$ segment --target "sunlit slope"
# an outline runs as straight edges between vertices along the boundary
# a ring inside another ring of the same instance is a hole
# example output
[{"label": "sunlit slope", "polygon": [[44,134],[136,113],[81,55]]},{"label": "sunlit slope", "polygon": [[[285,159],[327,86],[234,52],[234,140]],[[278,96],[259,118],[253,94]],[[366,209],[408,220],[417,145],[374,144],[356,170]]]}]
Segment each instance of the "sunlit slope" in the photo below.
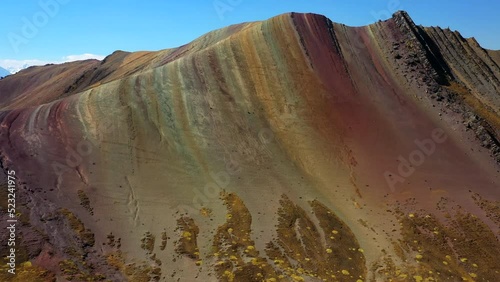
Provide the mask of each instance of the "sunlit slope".
[{"label": "sunlit slope", "polygon": [[[0,113],[1,154],[4,169],[15,169],[22,187],[18,192],[30,210],[25,232],[41,229],[35,244],[29,244],[26,259],[55,275],[76,280],[108,278],[112,280],[147,281],[152,278],[167,281],[380,281],[391,279],[436,279],[494,281],[499,271],[496,260],[500,252],[498,202],[500,186],[496,151],[497,87],[494,81],[481,91],[471,91],[479,79],[472,70],[467,77],[459,75],[466,66],[447,58],[440,44],[454,43],[448,39],[435,43],[424,29],[416,26],[404,12],[387,21],[355,28],[333,23],[321,15],[292,13],[264,21],[239,25],[216,31],[179,48],[155,52],[128,53],[116,52],[101,63],[81,62],[95,68],[82,77],[70,93],[59,99],[58,89],[43,94],[44,103],[36,103],[36,93],[19,91],[3,100],[5,110]],[[478,99],[488,106],[480,111],[472,102]]]}]

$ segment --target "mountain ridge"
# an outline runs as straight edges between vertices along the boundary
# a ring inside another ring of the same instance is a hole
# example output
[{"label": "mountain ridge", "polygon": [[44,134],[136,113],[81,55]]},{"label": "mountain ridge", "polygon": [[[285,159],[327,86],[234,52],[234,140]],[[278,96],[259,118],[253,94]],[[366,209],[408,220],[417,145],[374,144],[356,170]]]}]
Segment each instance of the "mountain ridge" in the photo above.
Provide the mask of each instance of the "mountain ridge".
[{"label": "mountain ridge", "polygon": [[[105,64],[107,61],[116,59],[117,54],[135,55],[156,53],[158,54],[171,52],[176,53],[181,49],[191,44],[196,45],[199,41],[203,41],[212,34],[225,33],[228,31],[228,35],[222,35],[221,39],[214,38],[218,42],[223,40],[225,36],[231,36],[231,33],[237,31],[242,28],[257,22],[246,22],[248,23],[237,24],[233,25],[213,31],[201,36],[190,43],[178,47],[156,51],[144,51],[132,52],[116,51],[112,54],[108,55],[102,62],[101,65]],[[463,38],[457,30],[453,32],[448,29],[447,31],[452,33],[461,38],[461,41],[469,41],[474,45],[480,48],[486,52],[487,56],[494,55],[487,58],[491,61],[495,62],[496,67],[498,68],[497,57],[500,57],[500,51],[483,49],[473,37],[469,38]],[[393,14],[392,20],[399,18],[404,20],[408,25],[407,30],[411,31],[412,34],[417,35],[423,27],[416,25],[408,14],[404,11],[399,11]],[[328,21],[332,24],[340,24],[332,22],[325,16],[319,14],[309,13],[315,17],[319,17]],[[29,69],[40,69],[45,68],[49,66],[34,66]],[[291,16],[293,19],[294,12],[290,12],[279,16]],[[207,46],[207,44],[212,44],[209,39],[208,42],[202,42],[202,46]],[[363,27],[367,27],[376,25],[379,23],[374,23]],[[426,30],[431,30],[435,29],[434,27],[430,27]],[[93,61],[92,59],[90,60],[86,60],[80,61],[83,63],[87,61]],[[358,28],[356,27],[346,26],[350,28]],[[389,19],[382,22],[386,22],[392,19]],[[439,30],[444,31],[444,30],[437,27]],[[162,66],[161,62],[158,66]],[[53,64],[49,65],[53,67]]]}]

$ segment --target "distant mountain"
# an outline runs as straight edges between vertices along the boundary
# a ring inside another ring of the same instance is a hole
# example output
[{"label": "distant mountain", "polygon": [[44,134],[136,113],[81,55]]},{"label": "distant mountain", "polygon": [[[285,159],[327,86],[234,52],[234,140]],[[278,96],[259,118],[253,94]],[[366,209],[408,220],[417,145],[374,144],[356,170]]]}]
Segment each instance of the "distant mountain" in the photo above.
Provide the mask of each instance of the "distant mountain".
[{"label": "distant mountain", "polygon": [[7,69],[0,67],[0,78],[3,77],[4,77],[11,74],[12,73],[7,70]]},{"label": "distant mountain", "polygon": [[10,74],[14,74],[18,72],[31,66],[31,64],[26,64],[28,63],[21,65],[6,66],[5,68]]}]

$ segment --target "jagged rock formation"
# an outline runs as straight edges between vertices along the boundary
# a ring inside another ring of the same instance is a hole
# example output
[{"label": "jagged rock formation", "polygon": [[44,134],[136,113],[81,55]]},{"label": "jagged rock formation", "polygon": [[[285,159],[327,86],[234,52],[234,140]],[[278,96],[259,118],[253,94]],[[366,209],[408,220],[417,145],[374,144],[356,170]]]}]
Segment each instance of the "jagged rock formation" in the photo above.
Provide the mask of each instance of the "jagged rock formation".
[{"label": "jagged rock formation", "polygon": [[[362,27],[347,27],[319,15],[290,13],[260,22],[241,24],[214,31],[182,47],[154,52],[115,52],[101,62],[94,60],[30,68],[0,80],[0,153],[3,171],[15,170],[18,178],[19,244],[18,281],[63,277],[69,280],[154,281],[384,281],[433,281],[442,280],[495,281],[499,277],[497,259],[500,255],[499,230],[499,88],[500,82],[499,51],[483,50],[474,39],[464,39],[455,31],[417,26],[405,12],[398,12],[389,20]],[[4,229],[6,214],[2,211],[0,228]],[[7,195],[0,194],[3,204]]]}]

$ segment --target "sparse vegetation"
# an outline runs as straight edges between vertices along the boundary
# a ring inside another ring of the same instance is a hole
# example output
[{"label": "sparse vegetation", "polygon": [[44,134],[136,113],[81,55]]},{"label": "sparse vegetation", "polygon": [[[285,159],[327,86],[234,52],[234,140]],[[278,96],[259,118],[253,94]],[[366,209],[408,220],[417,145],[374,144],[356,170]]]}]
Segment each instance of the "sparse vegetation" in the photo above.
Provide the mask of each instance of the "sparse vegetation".
[{"label": "sparse vegetation", "polygon": [[78,190],[78,196],[80,200],[80,205],[86,209],[91,215],[94,215],[93,209],[90,204],[90,200],[86,194],[83,190]]},{"label": "sparse vegetation", "polygon": [[176,252],[182,255],[185,255],[190,258],[194,260],[199,260],[199,251],[197,243],[197,238],[199,231],[199,229],[192,218],[187,217],[183,217],[177,220],[177,226],[178,226],[177,230],[181,232],[181,235],[179,239],[176,243]]},{"label": "sparse vegetation", "polygon": [[153,253],[155,244],[155,236],[150,232],[146,232],[144,236],[141,240],[141,248],[145,250],[149,253]]}]

